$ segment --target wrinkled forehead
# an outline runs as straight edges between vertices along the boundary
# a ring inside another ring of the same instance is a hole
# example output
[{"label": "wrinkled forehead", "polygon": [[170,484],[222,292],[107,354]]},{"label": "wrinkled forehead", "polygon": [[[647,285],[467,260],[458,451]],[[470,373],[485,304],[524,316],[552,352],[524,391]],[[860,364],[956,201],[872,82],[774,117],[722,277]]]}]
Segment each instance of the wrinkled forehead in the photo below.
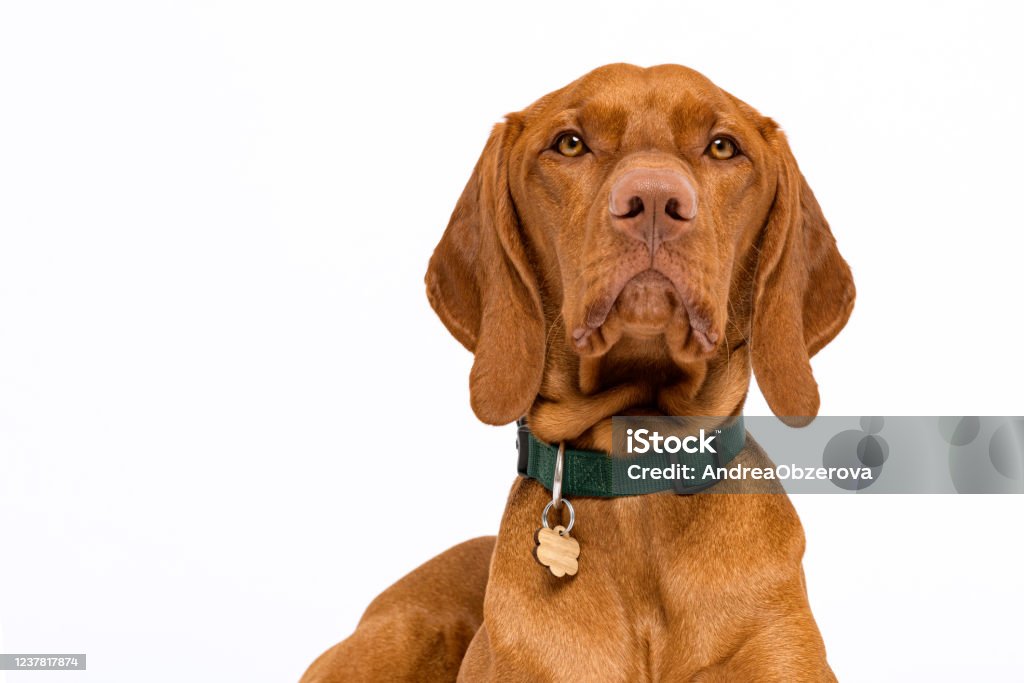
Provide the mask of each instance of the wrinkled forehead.
[{"label": "wrinkled forehead", "polygon": [[750,129],[754,126],[737,101],[696,71],[675,64],[644,68],[618,63],[597,69],[565,87],[539,100],[523,112],[526,129],[543,134],[558,127],[579,126],[587,135],[613,138],[617,141],[679,136],[682,132],[705,136],[718,127]]}]

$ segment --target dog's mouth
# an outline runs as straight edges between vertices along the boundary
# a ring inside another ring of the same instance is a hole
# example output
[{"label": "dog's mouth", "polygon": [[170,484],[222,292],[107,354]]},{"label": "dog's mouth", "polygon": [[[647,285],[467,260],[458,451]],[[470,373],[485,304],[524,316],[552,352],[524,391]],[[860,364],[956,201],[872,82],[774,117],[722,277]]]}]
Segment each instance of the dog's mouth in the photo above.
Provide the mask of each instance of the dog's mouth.
[{"label": "dog's mouth", "polygon": [[640,273],[625,283],[604,319],[613,314],[617,316],[627,332],[643,336],[653,335],[663,331],[681,304],[679,293],[673,284],[660,272],[650,269]]},{"label": "dog's mouth", "polygon": [[711,319],[685,284],[677,283],[661,271],[652,267],[635,274],[621,276],[597,295],[585,310],[582,324],[572,330],[573,346],[582,355],[602,355],[623,336],[643,338],[664,335],[681,347],[692,344],[700,355],[708,355],[716,348],[719,337]]}]

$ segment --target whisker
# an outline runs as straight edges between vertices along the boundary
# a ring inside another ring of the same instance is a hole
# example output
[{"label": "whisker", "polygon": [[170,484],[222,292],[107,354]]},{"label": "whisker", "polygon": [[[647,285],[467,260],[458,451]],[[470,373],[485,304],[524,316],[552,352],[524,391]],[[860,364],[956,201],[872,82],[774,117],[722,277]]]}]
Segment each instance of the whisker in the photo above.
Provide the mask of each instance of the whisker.
[{"label": "whisker", "polygon": [[545,340],[545,354],[550,347],[552,335],[558,325],[564,321],[563,312],[561,310],[553,321],[547,332]]}]

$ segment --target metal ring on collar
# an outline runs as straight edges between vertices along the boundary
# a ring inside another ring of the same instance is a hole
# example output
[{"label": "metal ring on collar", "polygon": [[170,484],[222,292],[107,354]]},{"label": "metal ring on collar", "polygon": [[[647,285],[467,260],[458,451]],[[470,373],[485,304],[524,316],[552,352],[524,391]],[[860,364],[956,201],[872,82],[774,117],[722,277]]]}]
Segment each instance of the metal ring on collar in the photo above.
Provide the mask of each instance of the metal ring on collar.
[{"label": "metal ring on collar", "polygon": [[[569,534],[574,526],[575,518],[575,512],[571,503],[567,500],[561,501],[565,504],[569,511],[570,515],[568,524],[560,535],[564,536]],[[554,505],[554,501],[550,501],[545,507],[542,514],[542,523],[544,528],[549,529],[548,515],[551,509]]]},{"label": "metal ring on collar", "polygon": [[564,466],[564,461],[565,443],[561,442],[557,453],[552,484],[552,502],[556,510],[560,510],[562,501],[562,485]]}]

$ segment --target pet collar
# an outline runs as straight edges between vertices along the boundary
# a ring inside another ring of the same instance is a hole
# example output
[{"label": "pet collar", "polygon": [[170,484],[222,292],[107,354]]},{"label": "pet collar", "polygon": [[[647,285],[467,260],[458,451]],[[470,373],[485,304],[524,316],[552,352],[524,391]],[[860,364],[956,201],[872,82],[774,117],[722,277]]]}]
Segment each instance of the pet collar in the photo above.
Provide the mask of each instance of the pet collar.
[{"label": "pet collar", "polygon": [[[744,447],[746,434],[742,414],[732,419],[715,432],[714,448],[692,453],[681,451],[676,453],[652,452],[630,457],[614,457],[602,451],[564,448],[560,493],[569,496],[617,497],[673,491],[680,494],[696,493],[717,483],[717,478],[704,476],[709,465],[715,470],[727,466]],[[536,480],[553,492],[559,446],[546,443],[536,438],[529,429],[525,417],[518,421],[518,473]],[[655,469],[676,474],[675,478],[655,478],[643,475],[645,468]],[[689,478],[680,475],[685,471],[689,473]]]}]

